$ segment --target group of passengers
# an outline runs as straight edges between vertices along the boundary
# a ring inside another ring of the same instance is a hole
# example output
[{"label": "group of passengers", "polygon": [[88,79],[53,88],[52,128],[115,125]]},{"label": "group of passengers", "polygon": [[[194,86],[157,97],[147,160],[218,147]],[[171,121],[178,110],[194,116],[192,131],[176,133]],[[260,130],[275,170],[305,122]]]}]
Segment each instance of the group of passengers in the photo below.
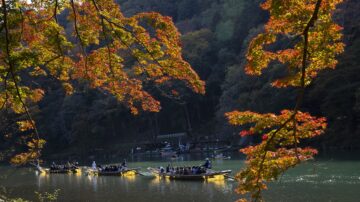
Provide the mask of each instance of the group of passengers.
[{"label": "group of passengers", "polygon": [[191,166],[177,167],[172,167],[169,163],[165,170],[163,167],[160,167],[160,173],[165,173],[179,175],[197,175],[206,173],[207,169],[211,169],[211,163],[209,159],[207,158],[204,164],[200,166],[195,166],[189,167]]},{"label": "group of passengers", "polygon": [[169,165],[165,168],[167,169],[160,169],[160,170],[161,173],[165,173],[179,175],[194,175],[206,173],[206,168],[205,168],[202,166],[194,166],[190,167],[190,166],[179,167],[175,167],[175,168]]},{"label": "group of passengers", "polygon": [[122,165],[108,165],[104,166],[100,165],[97,166],[94,160],[92,164],[92,169],[94,170],[98,170],[108,172],[117,172],[122,171],[127,169],[127,163],[125,159],[121,164]]},{"label": "group of passengers", "polygon": [[53,161],[50,167],[50,170],[73,170],[78,168],[78,162],[76,162],[72,163],[68,162],[65,164],[57,164],[54,162]]}]

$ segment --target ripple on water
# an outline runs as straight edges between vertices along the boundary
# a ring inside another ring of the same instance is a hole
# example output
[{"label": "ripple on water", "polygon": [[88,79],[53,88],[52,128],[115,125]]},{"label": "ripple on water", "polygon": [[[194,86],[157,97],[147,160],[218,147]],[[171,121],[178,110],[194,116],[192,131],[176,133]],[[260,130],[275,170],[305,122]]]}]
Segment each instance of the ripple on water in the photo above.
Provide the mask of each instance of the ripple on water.
[{"label": "ripple on water", "polygon": [[293,183],[295,182],[300,183],[319,184],[347,184],[351,185],[360,184],[360,176],[352,176],[336,175],[326,176],[322,176],[315,174],[313,175],[303,175],[294,177],[290,176],[286,176],[286,178],[281,180],[280,182],[287,183]]}]

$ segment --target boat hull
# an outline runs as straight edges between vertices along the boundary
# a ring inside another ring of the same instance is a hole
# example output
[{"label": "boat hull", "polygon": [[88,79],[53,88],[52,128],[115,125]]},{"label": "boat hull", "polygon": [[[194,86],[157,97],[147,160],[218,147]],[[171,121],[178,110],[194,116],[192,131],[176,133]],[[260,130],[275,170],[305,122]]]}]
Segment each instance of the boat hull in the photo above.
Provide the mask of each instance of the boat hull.
[{"label": "boat hull", "polygon": [[149,168],[147,169],[153,173],[153,174],[158,176],[161,178],[173,180],[182,180],[205,181],[218,180],[222,180],[226,178],[228,176],[227,175],[231,173],[231,170],[218,171],[208,172],[210,173],[194,174],[184,175],[178,174],[164,173],[160,173],[158,169]]},{"label": "boat hull", "polygon": [[95,170],[97,171],[91,170],[87,171],[87,174],[90,175],[107,176],[133,176],[137,174],[137,170],[135,169],[128,169],[130,170],[116,171],[101,171]]},{"label": "boat hull", "polygon": [[225,175],[228,175],[224,173],[213,173],[211,174],[207,174],[189,175],[178,175],[164,174],[160,174],[161,176],[167,178],[171,180],[188,180],[201,181],[214,180],[218,180],[225,179]]},{"label": "boat hull", "polygon": [[81,169],[80,168],[72,169],[66,169],[54,170],[47,168],[43,168],[39,169],[40,173],[53,174],[74,174],[81,173]]}]

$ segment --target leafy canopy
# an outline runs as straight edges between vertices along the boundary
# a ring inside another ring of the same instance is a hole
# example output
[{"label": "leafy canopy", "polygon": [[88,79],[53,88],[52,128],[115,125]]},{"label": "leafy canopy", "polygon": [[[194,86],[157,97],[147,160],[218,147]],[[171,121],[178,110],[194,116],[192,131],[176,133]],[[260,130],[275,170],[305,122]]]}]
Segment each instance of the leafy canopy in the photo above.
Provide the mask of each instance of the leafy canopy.
[{"label": "leafy canopy", "polygon": [[[261,75],[262,70],[268,67],[272,61],[276,61],[286,65],[288,73],[284,78],[277,79],[272,84],[277,87],[301,86],[301,72],[304,50],[304,41],[303,36],[305,28],[307,27],[315,8],[317,0],[303,1],[291,0],[287,1],[275,0],[268,0],[260,6],[270,12],[270,20],[266,23],[264,33],[258,35],[250,43],[246,57],[248,62],[246,68],[246,72],[251,75]],[[321,1],[321,6],[318,12],[317,19],[314,25],[308,33],[307,56],[307,64],[305,76],[305,84],[309,85],[312,79],[316,77],[318,72],[326,68],[335,68],[337,63],[336,56],[344,50],[344,45],[341,41],[342,34],[341,33],[342,28],[332,20],[332,15],[337,6],[342,0]],[[291,46],[278,50],[270,50],[266,48],[271,44],[281,41],[281,39],[286,39]]]},{"label": "leafy canopy", "polygon": [[[99,89],[105,93],[113,95],[118,101],[125,103],[133,114],[139,114],[139,109],[157,113],[160,109],[160,103],[144,87],[148,85],[161,90],[163,86],[171,86],[171,81],[177,80],[183,82],[196,93],[204,93],[204,83],[183,58],[181,52],[180,34],[170,18],[153,12],[145,13],[140,13],[130,17],[125,17],[118,6],[114,1],[106,0],[16,0],[8,1],[2,0],[1,4],[0,65],[0,109],[9,109],[18,114],[26,113],[27,118],[19,121],[19,127],[35,145],[34,150],[37,155],[22,154],[14,159],[13,163],[19,163],[38,157],[40,149],[44,143],[39,136],[27,105],[40,101],[46,92],[35,84],[26,81],[31,81],[37,77],[46,76],[54,78],[61,82],[67,94],[73,93],[75,81],[84,83],[93,88]],[[71,30],[63,28],[58,18],[59,14],[67,15],[67,19],[72,25]],[[37,140],[33,140],[35,136]]]}]

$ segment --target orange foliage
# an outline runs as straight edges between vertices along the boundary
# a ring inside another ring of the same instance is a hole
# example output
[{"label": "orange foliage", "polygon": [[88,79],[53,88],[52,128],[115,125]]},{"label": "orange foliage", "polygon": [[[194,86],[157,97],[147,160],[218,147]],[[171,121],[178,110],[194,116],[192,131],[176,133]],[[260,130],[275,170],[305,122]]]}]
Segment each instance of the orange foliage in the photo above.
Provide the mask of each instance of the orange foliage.
[{"label": "orange foliage", "polygon": [[[2,9],[3,31],[0,58],[0,81],[5,84],[0,90],[0,105],[13,110],[16,113],[24,113],[28,116],[29,122],[33,122],[26,105],[32,102],[39,102],[46,93],[41,89],[33,89],[32,86],[27,86],[20,81],[25,77],[48,76],[56,78],[61,82],[66,95],[70,95],[77,90],[73,87],[74,79],[113,96],[128,107],[133,114],[138,114],[140,110],[155,112],[160,110],[160,103],[144,87],[149,84],[161,88],[160,84],[168,83],[174,81],[181,81],[196,93],[205,94],[204,83],[188,63],[182,58],[181,51],[180,35],[171,18],[154,12],[140,13],[130,17],[125,17],[122,13],[118,4],[113,0],[87,0],[81,1],[69,0],[60,0],[56,1],[18,1],[14,7],[9,1],[3,1],[7,9]],[[74,44],[56,18],[65,10],[69,10],[67,18],[73,26],[72,36],[77,40]],[[38,156],[40,148],[17,156],[12,162],[17,163]],[[30,137],[40,140],[35,125],[23,121],[18,123],[21,131],[30,130],[36,134]]]},{"label": "orange foliage", "polygon": [[[342,36],[341,32],[342,28],[332,20],[332,14],[336,7],[343,0],[311,0],[307,1],[291,0],[282,1],[278,0],[267,0],[260,6],[270,12],[270,20],[266,23],[264,32],[255,37],[250,43],[246,56],[247,62],[245,70],[248,75],[261,75],[263,70],[275,62],[287,67],[288,74],[273,81],[272,86],[277,87],[298,87],[299,91],[296,104],[293,110],[284,110],[278,115],[270,113],[266,114],[261,114],[249,111],[242,112],[236,111],[225,114],[231,124],[237,126],[245,126],[249,128],[240,132],[240,136],[256,135],[261,136],[261,143],[240,150],[247,155],[246,167],[236,175],[239,185],[236,191],[240,194],[251,193],[251,199],[255,201],[262,201],[261,191],[267,188],[266,182],[275,180],[288,169],[302,162],[313,158],[317,151],[308,147],[300,148],[301,140],[315,137],[323,134],[326,128],[326,119],[312,116],[308,113],[302,112],[300,110],[305,87],[310,84],[320,71],[327,68],[335,68],[337,62],[336,58],[344,49],[344,45],[341,41]],[[268,46],[282,40],[288,44],[284,49],[276,50]],[[244,198],[239,201],[246,201]]]}]

